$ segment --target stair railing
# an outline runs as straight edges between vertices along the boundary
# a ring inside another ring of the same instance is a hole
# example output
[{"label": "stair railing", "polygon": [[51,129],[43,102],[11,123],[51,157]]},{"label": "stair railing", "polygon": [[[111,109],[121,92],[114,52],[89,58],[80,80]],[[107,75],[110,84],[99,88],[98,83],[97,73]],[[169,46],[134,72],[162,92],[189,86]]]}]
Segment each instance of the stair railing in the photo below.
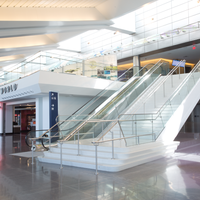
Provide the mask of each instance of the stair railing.
[{"label": "stair railing", "polygon": [[[179,69],[179,80],[180,78],[180,68],[182,63],[185,63],[185,60],[180,61],[168,74],[167,74],[161,82],[159,82],[159,83],[148,95],[145,99],[144,103],[143,103],[144,105],[146,101],[159,89],[161,85],[166,83],[166,82],[170,77],[171,76],[172,78],[172,74],[178,69]],[[98,141],[102,140],[102,139],[109,131],[111,129],[116,125],[114,123],[109,129],[102,134],[98,140]],[[140,99],[144,96],[142,95],[147,91],[143,91],[137,98],[135,102],[137,103],[138,102],[142,100]],[[159,75],[156,79],[150,86],[155,84],[153,83],[156,82],[160,77]],[[143,105],[141,105],[135,109],[133,113],[134,113]],[[119,120],[121,116],[125,114],[119,114],[118,118]]]},{"label": "stair railing", "polygon": [[[162,130],[159,132],[161,133],[165,126],[165,125],[162,118],[162,112],[168,105],[171,106],[171,102],[176,96],[184,86],[191,77],[193,77],[194,81],[194,85],[196,83],[194,77],[194,73],[198,70],[199,74],[200,72],[200,60],[191,71],[185,78],[182,82],[171,95],[168,99],[161,107],[158,111],[153,113],[137,114],[121,114],[120,117],[121,120],[124,115],[126,120],[127,119],[131,117],[133,119],[135,116],[134,123],[138,124],[137,123],[137,122],[142,121],[152,121],[152,123],[158,119],[159,116],[163,125]],[[175,110],[172,109],[172,107],[171,107],[172,113],[172,115]],[[138,119],[136,119],[136,116],[138,116]],[[188,95],[189,93],[191,91],[188,91]]]}]

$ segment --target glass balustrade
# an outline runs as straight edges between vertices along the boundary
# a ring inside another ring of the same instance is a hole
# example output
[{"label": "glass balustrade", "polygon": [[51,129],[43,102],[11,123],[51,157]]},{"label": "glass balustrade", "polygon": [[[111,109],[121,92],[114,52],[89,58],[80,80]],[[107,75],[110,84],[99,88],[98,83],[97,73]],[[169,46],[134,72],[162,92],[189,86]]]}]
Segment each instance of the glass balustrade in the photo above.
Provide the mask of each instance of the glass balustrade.
[{"label": "glass balustrade", "polygon": [[[87,123],[87,120],[98,119],[108,120],[104,125],[103,130],[107,129],[113,124],[109,122],[110,120],[117,119],[118,116],[131,105],[142,92],[159,77],[161,73],[165,76],[169,71],[169,64],[163,61],[160,61],[152,67],[147,71],[143,68],[133,77],[125,83],[126,84],[121,85],[116,81],[94,98],[74,115],[70,117],[64,122],[62,121],[59,125],[59,130],[62,131],[63,139],[69,139],[75,134],[79,131],[82,135],[80,139],[87,139],[95,137],[95,138],[99,136],[102,132],[102,125],[97,123]],[[81,119],[86,121],[83,123],[80,121],[72,122],[71,119],[78,117],[78,114],[86,114],[86,117]],[[104,97],[108,96],[104,99],[103,103],[98,106],[94,106],[96,102],[100,97]],[[89,108],[91,112],[87,112]],[[69,131],[63,131],[61,130],[68,130]],[[94,109],[90,108],[93,106]]]},{"label": "glass balustrade", "polygon": [[40,52],[31,57],[26,60],[21,62],[18,64],[12,66],[8,66],[3,68],[3,71],[0,72],[0,85],[2,85],[30,75],[40,70],[61,73],[66,73],[76,75],[84,75],[88,77],[93,77],[112,80],[116,80],[118,75],[117,69],[117,65],[116,67],[108,70],[109,65],[108,67],[106,64],[102,63],[95,62],[95,64],[79,58],[70,57],[66,55],[61,55],[53,53],[45,52]]},{"label": "glass balustrade", "polygon": [[[122,131],[124,135],[124,137],[128,137],[130,134],[133,135],[137,136],[147,134],[147,136],[146,137],[142,137],[139,141],[134,138],[126,139],[127,146],[128,146],[155,141],[159,136],[164,128],[165,128],[166,124],[171,117],[193,88],[200,78],[200,62],[198,62],[196,66],[193,69],[186,77],[178,87],[172,95],[157,112],[157,113],[138,114],[130,115],[122,115],[120,118],[120,126]],[[124,122],[122,121],[125,120]]]}]

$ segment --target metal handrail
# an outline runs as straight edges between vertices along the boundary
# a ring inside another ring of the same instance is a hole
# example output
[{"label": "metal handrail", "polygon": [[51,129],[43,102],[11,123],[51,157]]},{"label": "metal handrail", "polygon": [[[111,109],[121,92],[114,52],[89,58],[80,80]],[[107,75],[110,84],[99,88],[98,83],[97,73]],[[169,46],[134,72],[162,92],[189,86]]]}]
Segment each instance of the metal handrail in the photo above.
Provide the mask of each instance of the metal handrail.
[{"label": "metal handrail", "polygon": [[[161,111],[168,101],[171,101],[177,93],[183,86],[188,79],[192,76],[194,71],[199,67],[200,63],[200,60],[196,65],[188,75],[189,76],[186,76],[181,85],[180,84],[177,88],[169,98],[162,106],[158,111],[153,113],[154,112],[150,113],[140,114],[141,113],[137,114],[122,114],[119,116],[128,115],[132,115],[130,116],[137,115],[157,115],[156,118],[150,120],[155,120],[157,117],[159,112],[160,113]],[[142,121],[142,120],[146,121],[146,119],[140,119],[138,120],[133,120],[136,121]]]},{"label": "metal handrail", "polygon": [[[130,68],[119,77],[118,78],[118,79],[114,81],[108,86],[105,88],[94,97],[86,103],[86,104],[90,102],[91,101],[103,91],[105,91],[101,96],[99,96],[97,100],[103,95],[107,92],[106,90],[105,92],[106,88],[110,87],[110,85],[114,84],[116,82],[118,82],[116,81],[120,78],[126,73],[130,70],[132,69],[132,67]],[[55,127],[61,122],[63,122],[61,121],[59,121],[49,129],[42,135],[39,137],[38,136],[38,140],[39,138],[43,138],[41,137],[50,131]],[[64,122],[68,120],[69,119],[63,121]],[[139,73],[141,70],[138,72]]]},{"label": "metal handrail", "polygon": [[[173,73],[179,68],[179,78],[180,76],[180,66],[184,61],[185,63],[185,60],[181,60],[165,77],[156,87],[156,88],[153,89],[150,93],[151,94],[147,94],[147,96],[143,102],[144,105],[152,95],[155,94],[162,84],[164,84]],[[139,105],[141,106],[136,108],[138,109],[135,109],[133,113],[134,113],[143,105]],[[120,114],[119,118],[121,115],[125,115],[124,114]]]},{"label": "metal handrail", "polygon": [[[137,135],[127,137],[117,138],[108,140],[100,141],[95,141],[91,142],[95,147],[95,162],[96,170],[95,174],[98,175],[98,165],[97,158],[98,160],[97,155],[97,146],[101,143],[112,142],[112,159],[114,159],[114,141],[120,140],[124,140],[127,141],[124,139],[137,138],[147,136],[151,136],[154,134],[152,133],[153,134]],[[63,142],[66,140],[58,140],[58,142],[60,145],[60,169],[64,168],[62,166],[62,148]],[[32,161],[31,163],[33,166],[34,162],[34,150],[33,145],[34,147],[34,141],[35,141],[39,138],[33,138],[29,139],[32,141]],[[80,149],[79,138],[79,134],[78,137],[78,152],[77,156],[80,156]],[[51,138],[55,137],[53,136],[49,136],[49,138],[45,138],[45,139],[49,139],[49,149],[50,151],[51,142],[50,144]],[[138,139],[138,143],[139,145],[139,141]]]},{"label": "metal handrail", "polygon": [[[163,62],[160,63],[161,60],[159,60],[153,67],[146,72],[144,74],[142,77],[146,75],[154,66],[155,68],[155,70],[154,68],[152,72],[151,70],[151,74],[155,72],[163,63]],[[72,133],[68,135],[65,139],[70,139],[73,135],[74,133],[78,131],[84,126],[86,122],[83,124],[82,124],[75,129]],[[113,95],[107,99],[103,104],[104,104],[108,105],[107,104],[108,99],[110,99],[112,96],[112,100],[116,95],[115,92],[114,95]],[[127,85],[125,85],[117,92],[119,93],[124,89],[125,89],[126,86],[127,88]],[[99,105],[104,107],[106,105]],[[158,65],[156,68],[155,66],[158,64]],[[96,114],[99,112],[97,111],[95,114]],[[135,75],[130,79],[131,80]],[[138,72],[139,73],[142,69]],[[98,108],[100,109],[99,106]],[[128,82],[130,82],[129,80]]]},{"label": "metal handrail", "polygon": [[119,140],[127,139],[137,137],[146,136],[153,135],[151,134],[146,134],[142,135],[137,135],[126,137],[118,138],[107,140],[100,141],[96,141],[90,142],[95,145],[96,144],[108,142]]},{"label": "metal handrail", "polygon": [[[87,102],[76,111],[71,115],[68,115],[69,116],[68,117],[66,120],[69,120],[67,119],[73,115],[83,107],[89,102],[92,100],[90,100]],[[119,77],[118,76],[118,80],[126,73],[131,69],[132,69],[132,67],[130,68]],[[59,116],[68,116],[65,115],[59,115],[56,117],[56,121],[57,123],[57,119],[59,118]],[[146,65],[142,68],[142,70],[148,65],[150,65],[148,64]],[[151,63],[150,64],[154,65],[156,64]],[[156,80],[160,77],[160,75],[157,79],[156,77]],[[93,109],[92,111],[94,111]],[[87,116],[86,114],[85,116]],[[95,109],[96,109],[96,108],[95,107]]]},{"label": "metal handrail", "polygon": [[[173,68],[174,69],[170,71],[167,75],[163,82],[168,79],[169,76],[173,73],[174,73],[174,72],[179,66],[181,62],[182,64],[182,61],[180,61],[177,66]],[[143,91],[138,97],[136,100],[137,101],[139,101],[142,97],[142,95],[147,91]],[[110,131],[108,130],[107,129],[106,133],[105,133],[97,140],[99,141]],[[160,77],[157,77],[155,81],[151,84],[150,85],[150,86],[153,85],[154,82],[156,82],[156,80],[160,78],[161,75],[158,76]],[[157,88],[158,89],[159,88],[161,84],[159,84]],[[112,127],[109,128],[112,128],[115,126],[113,124]],[[120,118],[121,114],[117,117]],[[105,118],[107,116],[106,114]],[[180,74],[180,69],[179,72]],[[139,109],[138,107],[137,109]],[[148,97],[149,99],[149,96]]]},{"label": "metal handrail", "polygon": [[[94,97],[86,103],[86,104],[88,103],[94,99],[101,93],[102,93],[103,90],[105,92],[94,101],[95,102],[100,98],[106,93],[109,91],[105,90],[110,87],[110,86],[114,84],[122,77],[128,72],[132,69],[132,67],[130,68],[119,77],[118,78],[117,80],[113,81],[113,83],[112,83],[108,86],[105,88]],[[132,77],[125,83],[127,84],[125,84],[119,89],[122,90],[124,89],[124,85],[127,85],[129,83],[130,85],[131,81],[129,81],[133,79],[133,77],[137,77],[137,75],[144,69],[142,68]],[[116,96],[111,95],[113,96],[109,97],[106,101],[109,101],[107,100],[111,98],[111,97],[113,98]],[[159,60],[154,66],[158,64],[161,60]],[[146,71],[144,75],[147,73]],[[82,112],[83,113],[85,110],[82,111]],[[148,65],[147,63],[146,67]]]},{"label": "metal handrail", "polygon": [[[79,111],[81,109],[90,102],[94,99],[101,93],[104,91],[105,92],[94,101],[95,102],[100,98],[107,92],[109,91],[105,90],[110,87],[112,85],[118,81],[120,81],[118,80],[133,68],[131,67],[119,77],[110,84],[111,85],[106,86],[106,88],[105,88],[96,95],[91,99],[87,102],[80,108],[72,114],[72,115]],[[83,113],[85,110],[82,111],[82,112]],[[58,116],[56,118],[60,116],[58,114]],[[81,114],[82,113],[78,114],[81,115]],[[66,121],[68,120],[67,118]]]},{"label": "metal handrail", "polygon": [[[131,69],[132,69],[132,67],[130,68],[125,72],[116,80],[108,86],[104,89],[104,92],[101,96],[98,97],[99,98],[94,101],[96,101],[103,95],[107,92],[106,90],[105,92],[106,88],[111,87],[109,86],[113,84],[126,73]],[[61,122],[64,123],[62,122],[70,121],[68,119],[66,120],[57,122],[54,126],[53,126],[45,133],[43,134],[49,133],[47,132],[53,129],[55,127]],[[143,69],[143,67],[139,72],[134,75],[131,79],[134,77],[136,77],[136,75],[140,73]],[[99,93],[98,93],[97,95],[89,101],[86,103],[88,103],[93,100],[96,96],[102,92],[102,91]],[[161,60],[159,60],[154,66],[158,64]],[[145,75],[147,73],[146,71]],[[75,132],[77,130],[76,128]]]},{"label": "metal handrail", "polygon": [[[47,131],[37,138],[40,139],[44,137],[42,136],[47,134],[45,133],[48,133],[50,131],[60,123],[61,121],[58,122]],[[79,131],[82,126],[87,122],[84,122],[81,126],[81,127],[80,126],[76,129],[74,130],[72,134],[70,134],[64,139],[68,139],[70,136],[70,138],[74,135],[74,131],[75,132]],[[162,63],[159,62],[162,61],[160,60],[153,66],[155,66],[159,63],[160,63],[153,71],[153,72],[150,73],[152,73],[156,70],[157,70],[158,66],[159,68]],[[135,74],[132,78],[137,76],[136,75],[140,73],[141,70],[143,70],[143,67],[139,72]],[[148,73],[150,71],[146,71],[144,75]],[[131,68],[124,73],[124,74],[131,69]],[[66,120],[64,121],[68,121],[70,120]],[[120,78],[122,76],[121,74]],[[113,84],[112,82],[111,86]],[[106,89],[105,87],[104,91]]]},{"label": "metal handrail", "polygon": [[[117,123],[113,124],[108,128],[106,129],[109,129],[105,131],[101,137],[100,135],[100,139],[99,137],[98,141],[102,139],[116,124]],[[136,104],[137,101],[139,101],[140,97],[147,91],[145,90],[134,100]],[[152,86],[154,83],[155,85],[155,82],[161,77],[161,73],[149,86],[148,88]],[[108,114],[103,117],[103,119],[109,115],[112,111],[113,111],[114,107]],[[128,108],[127,106],[127,108],[126,111]],[[119,115],[118,118],[119,120]]]}]

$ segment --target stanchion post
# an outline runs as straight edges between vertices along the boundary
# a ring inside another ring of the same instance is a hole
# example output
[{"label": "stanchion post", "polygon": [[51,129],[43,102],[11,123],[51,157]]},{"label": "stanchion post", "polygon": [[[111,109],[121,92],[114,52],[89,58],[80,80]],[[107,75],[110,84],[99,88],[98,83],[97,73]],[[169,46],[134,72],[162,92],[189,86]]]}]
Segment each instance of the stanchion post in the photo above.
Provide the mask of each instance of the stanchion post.
[{"label": "stanchion post", "polygon": [[98,175],[98,158],[97,155],[98,157],[97,152],[97,148],[98,144],[95,144],[95,156],[96,170],[95,175]]},{"label": "stanchion post", "polygon": [[[102,123],[102,136],[103,136],[103,121]],[[103,141],[103,137],[102,137],[102,141]]]},{"label": "stanchion post", "polygon": [[112,131],[112,159],[114,159],[114,136]]},{"label": "stanchion post", "polygon": [[51,144],[51,130],[49,130],[49,150],[50,152]]},{"label": "stanchion post", "polygon": [[93,142],[92,143],[95,147],[95,166],[96,170],[95,171],[95,175],[98,175],[98,158],[97,151],[97,147],[99,144],[100,143]]},{"label": "stanchion post", "polygon": [[80,150],[79,147],[80,149],[79,142],[79,130],[78,133],[78,152],[77,156],[80,156]]},{"label": "stanchion post", "polygon": [[62,146],[63,142],[61,141],[59,141],[60,145],[60,169],[63,169],[62,162]]},{"label": "stanchion post", "polygon": [[32,139],[32,164],[31,162],[32,166],[34,164],[33,155],[33,147],[34,141]]}]

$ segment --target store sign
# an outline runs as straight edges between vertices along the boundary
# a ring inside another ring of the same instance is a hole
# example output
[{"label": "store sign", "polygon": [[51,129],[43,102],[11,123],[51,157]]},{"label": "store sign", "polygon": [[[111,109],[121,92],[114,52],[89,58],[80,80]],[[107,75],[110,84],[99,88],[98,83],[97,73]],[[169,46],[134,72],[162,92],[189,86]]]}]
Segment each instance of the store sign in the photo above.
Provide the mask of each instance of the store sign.
[{"label": "store sign", "polygon": [[11,85],[4,87],[0,89],[0,93],[3,94],[9,93],[17,90],[18,86],[18,84],[15,84]]}]

